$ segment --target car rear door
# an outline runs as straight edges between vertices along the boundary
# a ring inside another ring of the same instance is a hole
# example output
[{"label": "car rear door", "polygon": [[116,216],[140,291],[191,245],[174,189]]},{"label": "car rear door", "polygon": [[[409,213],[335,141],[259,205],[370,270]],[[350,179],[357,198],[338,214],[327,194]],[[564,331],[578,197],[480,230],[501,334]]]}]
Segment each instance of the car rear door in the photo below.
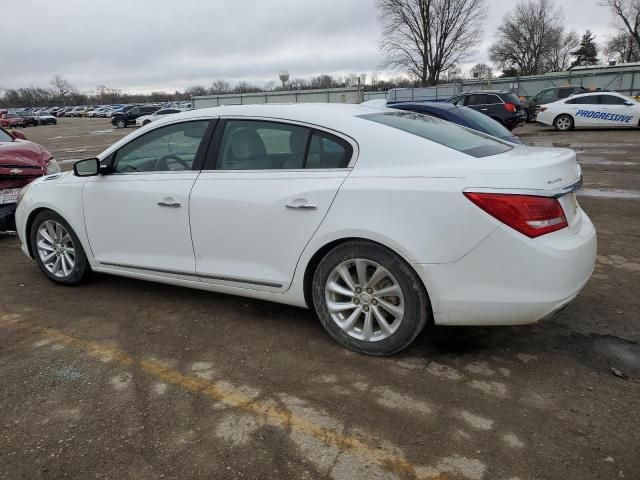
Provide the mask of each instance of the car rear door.
[{"label": "car rear door", "polygon": [[191,229],[196,260],[196,270],[203,282],[260,290],[283,291],[290,285],[300,255],[327,213],[357,154],[357,144],[346,137],[309,126],[278,120],[228,118],[221,121],[214,136],[214,153],[208,157],[204,169],[195,183],[190,199]]},{"label": "car rear door", "polygon": [[195,277],[195,263],[189,221],[189,195],[200,170],[215,120],[191,120],[159,127],[133,139],[108,157],[104,163],[112,165],[112,173],[89,178],[84,187],[83,196],[85,224],[91,250],[95,259],[103,266],[173,275],[180,274]]}]

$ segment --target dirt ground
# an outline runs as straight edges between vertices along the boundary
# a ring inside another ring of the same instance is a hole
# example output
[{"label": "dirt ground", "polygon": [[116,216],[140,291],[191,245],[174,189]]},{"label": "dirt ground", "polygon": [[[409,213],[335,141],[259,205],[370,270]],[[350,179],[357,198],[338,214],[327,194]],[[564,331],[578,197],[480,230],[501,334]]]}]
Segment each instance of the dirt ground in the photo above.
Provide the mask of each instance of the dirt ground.
[{"label": "dirt ground", "polygon": [[[15,235],[0,235],[0,479],[358,479],[541,480],[640,479],[640,131],[577,131],[561,134],[534,124],[515,130],[529,144],[575,148],[584,171],[585,185],[579,200],[598,228],[598,267],[583,294],[556,318],[534,326],[490,328],[439,327],[426,330],[409,350],[390,358],[371,358],[346,351],[333,342],[310,311],[234,297],[102,275],[79,288],[63,288],[50,283],[21,252]],[[62,119],[58,125],[25,129],[27,136],[48,148],[61,161],[93,156],[128,131],[114,131],[105,119]]]}]

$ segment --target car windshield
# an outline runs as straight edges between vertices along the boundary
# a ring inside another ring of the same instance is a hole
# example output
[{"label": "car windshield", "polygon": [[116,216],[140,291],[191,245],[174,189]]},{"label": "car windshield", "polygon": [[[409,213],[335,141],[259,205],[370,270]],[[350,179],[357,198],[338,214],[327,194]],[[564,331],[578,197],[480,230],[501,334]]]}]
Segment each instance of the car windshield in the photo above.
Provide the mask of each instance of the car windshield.
[{"label": "car windshield", "polygon": [[511,137],[512,134],[509,130],[499,123],[486,115],[470,108],[462,107],[458,107],[457,110],[461,115],[479,129],[479,130],[496,137],[501,138]]},{"label": "car windshield", "polygon": [[511,150],[513,147],[492,138],[482,133],[465,128],[430,116],[404,111],[384,112],[362,115],[361,118],[378,123],[410,133],[472,156],[478,158],[499,154]]},{"label": "car windshield", "polygon": [[0,142],[12,142],[14,138],[5,131],[1,129],[0,130]]}]

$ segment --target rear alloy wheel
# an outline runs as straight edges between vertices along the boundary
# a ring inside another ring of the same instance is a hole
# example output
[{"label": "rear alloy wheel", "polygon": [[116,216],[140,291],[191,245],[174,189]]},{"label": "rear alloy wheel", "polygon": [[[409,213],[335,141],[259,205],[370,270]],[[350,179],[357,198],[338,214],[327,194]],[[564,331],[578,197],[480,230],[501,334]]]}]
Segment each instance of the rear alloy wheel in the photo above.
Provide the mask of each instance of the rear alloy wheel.
[{"label": "rear alloy wheel", "polygon": [[126,122],[122,119],[118,119],[116,122],[116,127],[119,128],[126,128]]},{"label": "rear alloy wheel", "polygon": [[320,261],[313,280],[313,298],[316,311],[324,327],[334,339],[344,346],[358,352],[374,355],[390,355],[407,347],[426,325],[429,309],[429,301],[421,281],[407,263],[394,253],[379,245],[361,241],[343,243],[331,251]]},{"label": "rear alloy wheel", "polygon": [[78,238],[65,220],[52,211],[44,211],[37,215],[31,227],[31,243],[37,264],[47,277],[57,283],[68,285],[75,285],[81,282],[91,270],[86,256]]},{"label": "rear alloy wheel", "polygon": [[574,126],[572,116],[565,114],[557,116],[554,122],[554,126],[557,131],[570,131]]}]

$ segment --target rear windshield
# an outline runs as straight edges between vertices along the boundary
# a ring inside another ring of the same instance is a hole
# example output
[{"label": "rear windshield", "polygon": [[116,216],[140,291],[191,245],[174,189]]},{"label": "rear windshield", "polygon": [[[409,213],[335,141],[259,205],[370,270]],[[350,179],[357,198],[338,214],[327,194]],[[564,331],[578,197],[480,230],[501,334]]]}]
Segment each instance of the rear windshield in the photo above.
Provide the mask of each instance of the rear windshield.
[{"label": "rear windshield", "polygon": [[429,116],[406,111],[384,112],[362,115],[361,118],[378,123],[410,133],[445,146],[474,157],[479,158],[495,155],[511,150],[513,147],[481,133]]},{"label": "rear windshield", "polygon": [[512,137],[512,133],[505,127],[496,121],[484,114],[470,108],[462,107],[457,107],[457,111],[472,124],[477,126],[478,129],[490,135],[500,138]]}]

